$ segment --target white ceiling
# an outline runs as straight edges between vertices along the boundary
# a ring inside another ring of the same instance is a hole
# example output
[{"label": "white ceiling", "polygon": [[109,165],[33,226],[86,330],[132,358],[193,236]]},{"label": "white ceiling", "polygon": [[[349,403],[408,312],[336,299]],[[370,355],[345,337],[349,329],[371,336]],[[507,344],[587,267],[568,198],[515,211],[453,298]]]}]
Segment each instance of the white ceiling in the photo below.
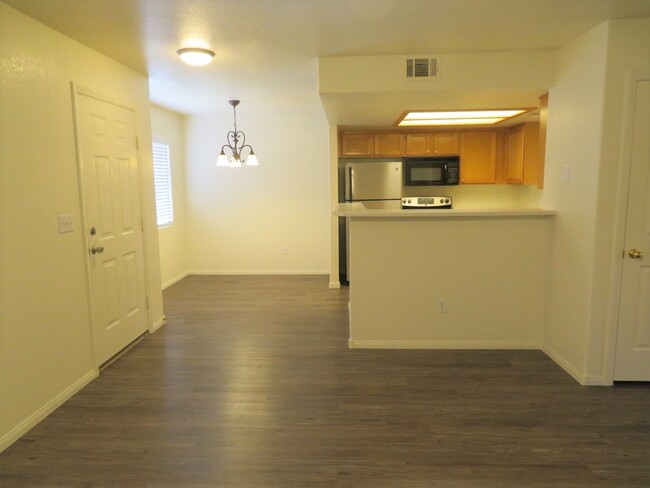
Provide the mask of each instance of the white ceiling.
[{"label": "white ceiling", "polygon": [[[561,46],[607,19],[650,17],[650,0],[1,0],[20,11],[150,77],[151,97],[154,102],[184,113],[201,112],[245,92],[247,85],[280,84],[300,90],[306,85],[315,86],[317,56],[437,53],[553,49]],[[214,61],[206,67],[194,68],[183,65],[175,54],[178,48],[198,45],[208,47],[217,53]],[[313,64],[313,71],[293,68]]]}]

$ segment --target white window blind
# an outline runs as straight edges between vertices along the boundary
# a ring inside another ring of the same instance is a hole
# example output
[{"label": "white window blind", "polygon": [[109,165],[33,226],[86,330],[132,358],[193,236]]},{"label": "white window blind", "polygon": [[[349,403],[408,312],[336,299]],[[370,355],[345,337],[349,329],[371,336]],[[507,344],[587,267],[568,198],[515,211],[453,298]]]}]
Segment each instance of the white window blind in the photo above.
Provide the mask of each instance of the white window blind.
[{"label": "white window blind", "polygon": [[165,143],[153,141],[153,163],[157,221],[158,227],[173,224],[173,210],[172,193],[171,174],[169,145]]}]

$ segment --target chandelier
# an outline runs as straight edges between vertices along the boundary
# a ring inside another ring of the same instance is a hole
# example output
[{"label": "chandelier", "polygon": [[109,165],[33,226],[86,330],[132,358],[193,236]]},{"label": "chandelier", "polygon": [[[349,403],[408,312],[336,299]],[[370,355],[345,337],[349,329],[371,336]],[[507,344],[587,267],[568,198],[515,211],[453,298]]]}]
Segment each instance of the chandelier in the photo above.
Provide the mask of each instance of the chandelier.
[{"label": "chandelier", "polygon": [[[247,166],[259,166],[258,161],[251,146],[245,143],[245,134],[241,131],[237,131],[236,112],[236,106],[241,102],[238,100],[229,100],[229,104],[233,107],[234,115],[234,130],[227,133],[227,143],[223,145],[216,164],[218,166],[236,167]],[[246,150],[247,154],[243,154]]]}]

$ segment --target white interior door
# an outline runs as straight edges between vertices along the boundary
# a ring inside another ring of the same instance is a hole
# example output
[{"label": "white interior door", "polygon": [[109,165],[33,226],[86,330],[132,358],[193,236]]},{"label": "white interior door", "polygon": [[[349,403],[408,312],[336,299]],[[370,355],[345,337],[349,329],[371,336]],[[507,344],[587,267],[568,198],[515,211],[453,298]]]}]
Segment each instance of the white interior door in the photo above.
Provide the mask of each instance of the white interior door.
[{"label": "white interior door", "polygon": [[147,330],[145,270],[143,255],[143,237],[140,204],[135,111],[77,91],[76,96],[76,118],[85,220],[86,241],[89,255],[89,274],[92,320],[96,365],[101,365]]},{"label": "white interior door", "polygon": [[630,144],[631,165],[625,240],[625,248],[614,374],[614,380],[633,381],[650,381],[650,79],[637,79],[634,85],[634,100]]}]

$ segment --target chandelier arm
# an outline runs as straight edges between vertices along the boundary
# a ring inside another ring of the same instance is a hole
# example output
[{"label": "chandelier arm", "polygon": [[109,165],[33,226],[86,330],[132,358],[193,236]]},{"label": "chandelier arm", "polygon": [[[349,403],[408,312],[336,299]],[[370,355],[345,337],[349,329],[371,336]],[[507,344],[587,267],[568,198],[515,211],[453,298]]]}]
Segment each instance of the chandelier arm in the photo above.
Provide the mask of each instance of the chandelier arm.
[{"label": "chandelier arm", "polygon": [[227,134],[227,144],[233,152],[237,152],[238,140],[238,136],[236,132],[234,131],[229,131]]},{"label": "chandelier arm", "polygon": [[235,139],[241,143],[240,148],[243,148],[245,144],[245,141],[246,137],[243,131],[237,131],[236,134],[237,139]]}]

